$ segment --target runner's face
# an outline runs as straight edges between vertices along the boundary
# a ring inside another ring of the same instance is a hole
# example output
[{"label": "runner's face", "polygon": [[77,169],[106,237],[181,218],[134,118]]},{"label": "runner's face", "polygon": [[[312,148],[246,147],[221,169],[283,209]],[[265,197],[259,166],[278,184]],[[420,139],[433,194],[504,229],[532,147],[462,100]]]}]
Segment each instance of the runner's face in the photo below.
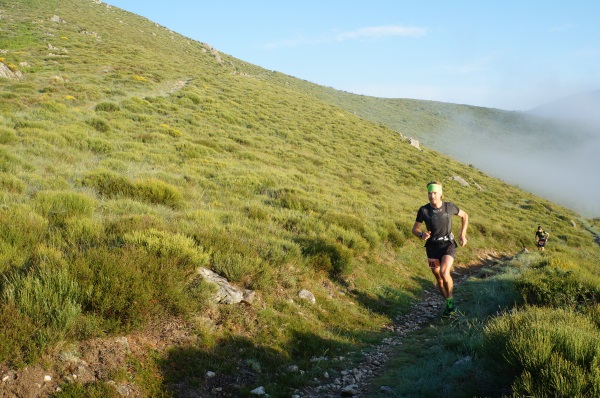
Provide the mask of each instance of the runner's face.
[{"label": "runner's face", "polygon": [[441,203],[441,193],[437,192],[429,192],[428,195],[429,200],[431,204],[437,204]]}]

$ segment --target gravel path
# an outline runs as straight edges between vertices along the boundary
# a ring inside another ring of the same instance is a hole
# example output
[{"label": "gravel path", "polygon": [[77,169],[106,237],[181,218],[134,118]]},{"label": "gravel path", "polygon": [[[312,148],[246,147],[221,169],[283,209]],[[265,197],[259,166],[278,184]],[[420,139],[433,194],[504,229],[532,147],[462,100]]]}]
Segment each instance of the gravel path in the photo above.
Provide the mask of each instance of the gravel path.
[{"label": "gravel path", "polygon": [[[389,326],[390,330],[394,332],[394,336],[386,339],[372,351],[366,353],[362,361],[351,369],[346,369],[341,372],[341,376],[333,379],[324,378],[321,384],[303,389],[295,393],[291,398],[313,398],[366,397],[369,391],[379,388],[385,389],[387,386],[373,386],[372,381],[382,373],[394,347],[401,344],[404,336],[409,333],[422,328],[430,324],[432,320],[441,317],[443,302],[438,290],[425,290],[421,301],[414,305],[409,313],[397,317],[394,325]],[[456,286],[462,283],[473,273],[472,269],[463,268],[452,273]]]}]

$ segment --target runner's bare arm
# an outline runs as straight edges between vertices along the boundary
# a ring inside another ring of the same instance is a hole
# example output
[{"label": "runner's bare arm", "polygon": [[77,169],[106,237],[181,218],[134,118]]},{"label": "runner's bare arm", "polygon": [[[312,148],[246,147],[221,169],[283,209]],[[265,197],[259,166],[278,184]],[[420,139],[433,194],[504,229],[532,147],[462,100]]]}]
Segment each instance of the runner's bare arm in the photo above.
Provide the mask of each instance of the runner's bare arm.
[{"label": "runner's bare arm", "polygon": [[460,209],[457,215],[461,218],[462,223],[459,238],[460,243],[461,247],[464,247],[467,243],[467,238],[466,236],[468,224],[468,215],[464,210]]},{"label": "runner's bare arm", "polygon": [[421,232],[421,224],[423,224],[419,222],[415,222],[413,226],[412,231],[413,235],[414,235],[424,240],[428,239],[430,235],[430,233],[429,231]]}]

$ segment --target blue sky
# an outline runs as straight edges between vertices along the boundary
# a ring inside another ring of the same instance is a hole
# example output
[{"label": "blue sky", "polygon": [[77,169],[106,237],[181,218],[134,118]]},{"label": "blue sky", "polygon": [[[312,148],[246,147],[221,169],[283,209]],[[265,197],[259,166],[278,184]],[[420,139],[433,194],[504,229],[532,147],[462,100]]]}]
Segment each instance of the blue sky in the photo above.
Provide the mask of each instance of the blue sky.
[{"label": "blue sky", "polygon": [[145,17],[189,38],[209,44],[220,51],[250,63],[322,85],[353,93],[379,97],[423,99],[512,110],[525,110],[578,93],[600,89],[600,0],[545,1],[507,0],[358,1],[348,0],[259,1],[141,0],[108,0],[107,3]]}]

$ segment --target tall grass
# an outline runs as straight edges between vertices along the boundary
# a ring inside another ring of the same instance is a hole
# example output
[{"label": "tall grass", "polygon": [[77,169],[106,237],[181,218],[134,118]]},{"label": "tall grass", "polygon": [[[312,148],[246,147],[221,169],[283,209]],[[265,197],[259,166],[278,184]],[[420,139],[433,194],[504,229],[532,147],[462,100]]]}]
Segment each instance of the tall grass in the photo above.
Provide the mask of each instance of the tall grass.
[{"label": "tall grass", "polygon": [[503,371],[511,372],[516,376],[513,386],[513,392],[519,395],[580,397],[597,396],[600,392],[600,383],[598,365],[600,358],[600,331],[597,325],[585,316],[563,309],[537,308],[528,308],[494,320],[485,328],[485,347],[490,356],[502,358],[501,364],[506,365]]}]

